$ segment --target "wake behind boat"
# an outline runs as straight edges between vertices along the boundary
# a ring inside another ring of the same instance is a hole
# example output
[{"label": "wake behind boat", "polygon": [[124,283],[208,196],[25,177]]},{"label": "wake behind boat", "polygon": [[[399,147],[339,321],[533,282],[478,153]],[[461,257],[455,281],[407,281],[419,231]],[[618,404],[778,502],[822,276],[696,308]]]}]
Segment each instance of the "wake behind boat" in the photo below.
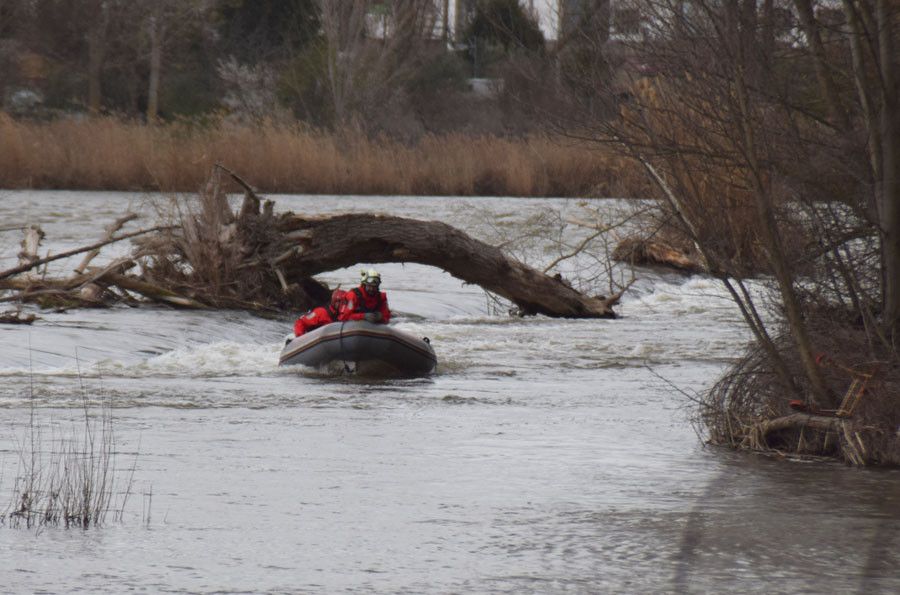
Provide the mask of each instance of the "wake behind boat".
[{"label": "wake behind boat", "polygon": [[279,366],[300,364],[312,367],[318,367],[334,362],[353,363],[358,370],[360,365],[378,364],[390,370],[404,374],[416,375],[432,373],[437,365],[436,355],[427,338],[419,338],[384,324],[375,324],[364,321],[347,321],[331,323],[297,337],[285,345],[280,355]]}]

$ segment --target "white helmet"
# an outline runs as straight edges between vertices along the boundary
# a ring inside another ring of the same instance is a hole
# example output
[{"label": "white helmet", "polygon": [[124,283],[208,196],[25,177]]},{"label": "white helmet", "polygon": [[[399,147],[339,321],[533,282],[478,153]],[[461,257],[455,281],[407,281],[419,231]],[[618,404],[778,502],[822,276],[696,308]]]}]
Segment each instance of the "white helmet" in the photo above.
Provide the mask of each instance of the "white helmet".
[{"label": "white helmet", "polygon": [[371,268],[370,269],[361,271],[361,284],[373,284],[380,287],[381,280],[381,276],[375,269]]}]

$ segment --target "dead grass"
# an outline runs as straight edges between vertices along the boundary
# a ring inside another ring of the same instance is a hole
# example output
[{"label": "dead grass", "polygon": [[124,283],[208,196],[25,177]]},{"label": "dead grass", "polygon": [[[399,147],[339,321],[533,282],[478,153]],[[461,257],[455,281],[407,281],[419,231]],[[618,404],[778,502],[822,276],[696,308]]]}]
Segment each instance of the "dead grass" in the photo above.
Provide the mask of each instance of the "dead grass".
[{"label": "dead grass", "polygon": [[19,121],[0,113],[0,188],[195,191],[201,187],[214,163],[222,163],[240,172],[265,192],[328,194],[563,196],[647,196],[649,191],[644,175],[631,161],[609,151],[582,143],[557,141],[544,136],[516,139],[458,134],[424,137],[413,146],[387,138],[371,139],[351,129],[332,134],[296,125],[265,124],[257,127],[221,123],[205,127],[186,122],[150,126],[114,118],[68,119],[45,122]]},{"label": "dead grass", "polygon": [[[98,415],[85,408],[82,419],[73,421],[71,428],[67,430],[56,424],[42,424],[33,414],[26,436],[20,441],[18,451],[18,469],[14,477],[11,500],[4,511],[0,513],[0,522],[15,528],[19,527],[30,528],[52,526],[87,528],[102,525],[110,511],[119,521],[129,494],[131,481],[125,491],[117,494],[117,477],[115,444],[111,412],[105,405]],[[50,429],[50,437],[46,438],[45,429]]]},{"label": "dead grass", "polygon": [[[29,528],[58,527],[86,529],[103,525],[110,511],[116,520],[121,522],[133,483],[136,460],[130,469],[117,469],[117,453],[111,405],[104,399],[97,410],[89,398],[76,354],[82,405],[80,411],[67,422],[53,419],[43,421],[39,418],[33,376],[29,392],[30,412],[25,434],[19,438],[16,452],[17,468],[12,478],[11,499],[4,509],[0,509],[0,523],[13,528]],[[8,477],[4,459],[0,474],[0,488]],[[124,479],[124,490],[120,489]]]}]

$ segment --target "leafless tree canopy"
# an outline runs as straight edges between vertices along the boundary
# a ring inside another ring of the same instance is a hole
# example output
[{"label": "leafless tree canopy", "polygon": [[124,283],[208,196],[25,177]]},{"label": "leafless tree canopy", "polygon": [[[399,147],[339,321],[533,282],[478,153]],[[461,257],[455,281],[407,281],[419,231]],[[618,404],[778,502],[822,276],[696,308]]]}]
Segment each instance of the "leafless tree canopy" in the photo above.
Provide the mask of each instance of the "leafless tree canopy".
[{"label": "leafless tree canopy", "polygon": [[[585,100],[580,113],[590,116],[569,124],[568,131],[620,146],[643,165],[664,196],[662,217],[671,230],[695,245],[713,273],[722,279],[743,311],[780,394],[769,405],[784,412],[789,397],[834,411],[846,391],[847,373],[831,373],[817,354],[836,355],[847,370],[877,364],[888,385],[898,380],[896,343],[900,334],[900,224],[898,85],[900,5],[882,0],[846,0],[839,4],[806,0],[778,1],[637,1],[644,19],[640,39],[618,41],[615,51],[630,68],[620,69],[606,88],[597,88],[590,100],[616,106],[616,115],[601,119]],[[768,322],[742,280],[762,272],[770,279],[776,322]],[[896,390],[886,389],[884,401],[896,403]]]}]

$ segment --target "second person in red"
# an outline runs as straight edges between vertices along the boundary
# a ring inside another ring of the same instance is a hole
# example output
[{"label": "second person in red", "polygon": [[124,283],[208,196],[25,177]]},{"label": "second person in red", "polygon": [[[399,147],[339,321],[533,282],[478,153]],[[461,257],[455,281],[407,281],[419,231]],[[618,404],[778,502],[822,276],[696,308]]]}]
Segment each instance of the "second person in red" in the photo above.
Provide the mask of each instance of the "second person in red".
[{"label": "second person in red", "polygon": [[296,320],[294,326],[294,334],[297,338],[305,333],[330,323],[338,321],[346,292],[337,288],[332,294],[330,302],[327,306],[314,308]]}]

